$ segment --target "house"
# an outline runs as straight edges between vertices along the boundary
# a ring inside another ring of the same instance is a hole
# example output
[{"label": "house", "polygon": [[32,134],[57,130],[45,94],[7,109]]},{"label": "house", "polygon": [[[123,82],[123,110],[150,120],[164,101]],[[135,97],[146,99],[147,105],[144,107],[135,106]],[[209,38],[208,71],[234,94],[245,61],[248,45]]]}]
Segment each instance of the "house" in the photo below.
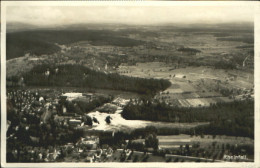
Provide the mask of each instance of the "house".
[{"label": "house", "polygon": [[119,97],[117,98],[114,100],[113,100],[112,104],[114,104],[120,107],[123,107],[127,105],[130,101],[131,100],[125,99]]},{"label": "house", "polygon": [[99,145],[99,138],[96,136],[88,136],[84,138],[82,138],[78,141],[76,145],[79,146],[84,147],[88,149],[97,149]]},{"label": "house", "polygon": [[39,139],[41,138],[38,137],[30,136],[31,141],[34,143],[38,144],[39,143]]},{"label": "house", "polygon": [[149,147],[148,149],[147,147],[147,152],[154,152],[154,148]]},{"label": "house", "polygon": [[77,126],[81,125],[81,120],[74,119],[70,119],[69,121],[69,125],[73,126]]},{"label": "house", "polygon": [[91,93],[83,93],[83,96],[88,97],[86,98],[93,99],[94,97],[95,96]]},{"label": "house", "polygon": [[107,157],[111,157],[113,153],[113,149],[109,147],[106,152],[107,152]]},{"label": "house", "polygon": [[42,153],[39,153],[38,155],[38,159],[41,160],[42,160],[43,156]]},{"label": "house", "polygon": [[94,156],[87,156],[85,162],[89,162],[92,163],[94,159]]},{"label": "house", "polygon": [[56,158],[60,155],[60,151],[57,151],[55,148],[53,154],[53,159],[56,160]]}]

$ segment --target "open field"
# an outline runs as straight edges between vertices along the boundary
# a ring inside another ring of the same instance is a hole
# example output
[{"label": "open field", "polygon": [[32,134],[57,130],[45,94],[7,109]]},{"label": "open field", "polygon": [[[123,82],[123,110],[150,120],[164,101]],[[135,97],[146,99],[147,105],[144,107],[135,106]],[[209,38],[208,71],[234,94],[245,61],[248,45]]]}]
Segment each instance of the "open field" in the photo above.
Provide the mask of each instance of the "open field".
[{"label": "open field", "polygon": [[172,105],[177,105],[187,107],[208,106],[217,102],[229,102],[235,100],[220,92],[224,89],[232,90],[232,94],[235,96],[241,95],[241,91],[246,91],[251,92],[254,86],[253,78],[253,74],[245,71],[239,70],[229,70],[215,69],[208,67],[188,67],[175,69],[173,64],[168,64],[160,62],[154,62],[150,63],[138,63],[134,66],[129,66],[125,65],[123,66],[119,66],[118,71],[120,74],[130,76],[136,77],[153,78],[160,78],[167,79],[173,84],[164,91],[154,97],[160,100],[164,100],[169,103],[172,103]]},{"label": "open field", "polygon": [[34,64],[32,63],[35,61],[30,61],[29,57],[27,56],[23,57],[20,57],[9,60],[7,60],[6,65],[7,71],[6,69],[7,77],[9,77],[22,74],[22,73],[27,72],[32,68],[33,68]]},{"label": "open field", "polygon": [[[253,152],[254,140],[249,138],[241,137],[228,136],[218,135],[214,137],[211,135],[206,135],[202,137],[200,136],[192,136],[186,135],[180,134],[182,135],[162,136],[158,136],[159,142],[159,148],[167,150],[179,150],[184,149],[187,145],[195,151],[191,156],[196,157],[200,157],[211,159],[218,160],[222,160],[224,159],[224,155],[232,155],[231,152],[234,155],[239,153],[241,155],[247,153],[246,158],[247,156],[247,159],[243,161],[253,161]],[[199,149],[204,149],[204,153],[198,151],[202,151]],[[207,156],[205,157],[205,153]]]},{"label": "open field", "polygon": [[227,136],[223,135],[217,135],[214,139],[212,135],[204,135],[204,139],[200,136],[192,136],[192,137],[189,135],[181,134],[181,135],[159,136],[156,137],[159,139],[159,146],[166,148],[167,146],[170,147],[178,147],[181,145],[189,144],[200,143],[200,146],[203,147],[207,147],[213,143],[214,142],[216,142],[222,144],[222,143],[227,144],[227,143],[232,144],[238,144],[236,145],[243,144],[252,145],[254,144],[254,140],[250,138],[242,137]]}]

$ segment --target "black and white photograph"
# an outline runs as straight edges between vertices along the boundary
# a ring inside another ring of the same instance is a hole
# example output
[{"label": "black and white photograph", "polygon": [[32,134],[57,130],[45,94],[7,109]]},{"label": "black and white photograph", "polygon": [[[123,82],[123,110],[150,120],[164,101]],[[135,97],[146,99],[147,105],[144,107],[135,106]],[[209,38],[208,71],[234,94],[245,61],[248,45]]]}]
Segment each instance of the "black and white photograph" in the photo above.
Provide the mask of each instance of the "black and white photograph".
[{"label": "black and white photograph", "polygon": [[166,165],[171,167],[186,162],[196,164],[234,164],[238,162],[252,164],[257,160],[255,142],[256,131],[255,108],[256,67],[255,60],[256,9],[256,2],[222,4],[206,2],[192,5],[179,3],[139,2],[126,3],[120,2],[102,4],[102,2],[62,2],[41,2],[37,3],[2,2],[1,36],[1,79],[1,161],[7,167],[14,164],[18,167],[22,165],[40,165],[61,163],[96,167],[102,163],[112,166],[115,162],[132,166],[137,164]]}]

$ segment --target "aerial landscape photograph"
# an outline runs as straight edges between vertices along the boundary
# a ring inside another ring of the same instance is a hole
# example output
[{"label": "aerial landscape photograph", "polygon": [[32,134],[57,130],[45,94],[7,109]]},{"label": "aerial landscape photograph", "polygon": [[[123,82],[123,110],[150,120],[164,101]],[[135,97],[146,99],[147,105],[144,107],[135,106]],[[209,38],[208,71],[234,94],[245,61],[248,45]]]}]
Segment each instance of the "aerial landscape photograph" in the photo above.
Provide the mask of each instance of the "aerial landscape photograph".
[{"label": "aerial landscape photograph", "polygon": [[6,131],[6,163],[54,163],[58,162],[71,163],[105,163],[128,162],[133,163],[170,162],[174,163],[187,162],[213,163],[218,162],[254,162],[255,153],[254,80],[254,12],[250,6],[102,6],[17,6],[6,6]]}]

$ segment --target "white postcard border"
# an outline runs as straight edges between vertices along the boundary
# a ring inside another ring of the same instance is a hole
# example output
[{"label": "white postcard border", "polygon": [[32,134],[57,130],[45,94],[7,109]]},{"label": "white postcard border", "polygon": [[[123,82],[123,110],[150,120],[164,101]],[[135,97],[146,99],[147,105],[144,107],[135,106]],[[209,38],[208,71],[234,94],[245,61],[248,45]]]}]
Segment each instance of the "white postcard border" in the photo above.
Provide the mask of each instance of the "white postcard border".
[{"label": "white postcard border", "polygon": [[[1,4],[1,73],[1,166],[4,167],[184,167],[222,167],[239,167],[243,168],[248,167],[259,167],[260,157],[259,148],[260,150],[260,132],[259,128],[260,118],[260,106],[259,102],[260,98],[260,92],[259,88],[260,84],[260,74],[259,76],[260,68],[260,2],[254,1],[241,1],[237,2],[233,1],[173,1],[112,1],[36,1],[2,1]],[[6,49],[6,7],[9,6],[235,6],[254,7],[255,13],[254,11],[255,37],[255,70],[254,74],[255,90],[255,159],[254,163],[233,163],[229,162],[221,163],[159,163],[92,163],[21,163],[6,163],[6,94]]]}]

